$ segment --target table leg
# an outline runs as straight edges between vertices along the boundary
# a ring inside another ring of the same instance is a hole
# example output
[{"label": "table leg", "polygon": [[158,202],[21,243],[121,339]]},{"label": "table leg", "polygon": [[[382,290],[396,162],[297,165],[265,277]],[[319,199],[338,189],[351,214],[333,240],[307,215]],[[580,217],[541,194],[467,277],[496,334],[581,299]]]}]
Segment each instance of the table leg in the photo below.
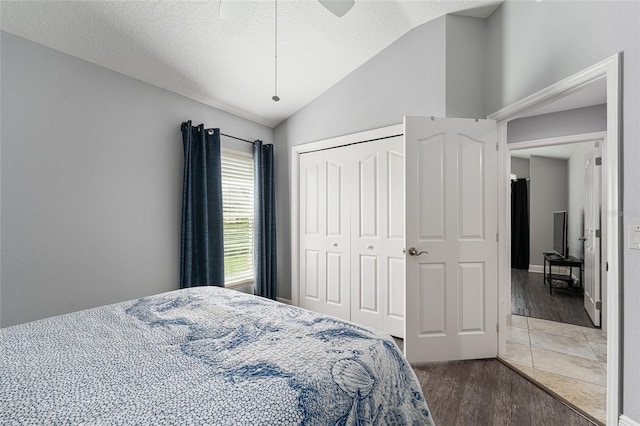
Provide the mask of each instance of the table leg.
[{"label": "table leg", "polygon": [[583,279],[583,264],[580,264],[579,266],[580,288],[582,289],[582,293],[584,294]]},{"label": "table leg", "polygon": [[[549,261],[548,281],[549,285],[549,290],[551,296],[552,294],[552,265],[550,261]],[[546,262],[546,259],[545,260]]]}]

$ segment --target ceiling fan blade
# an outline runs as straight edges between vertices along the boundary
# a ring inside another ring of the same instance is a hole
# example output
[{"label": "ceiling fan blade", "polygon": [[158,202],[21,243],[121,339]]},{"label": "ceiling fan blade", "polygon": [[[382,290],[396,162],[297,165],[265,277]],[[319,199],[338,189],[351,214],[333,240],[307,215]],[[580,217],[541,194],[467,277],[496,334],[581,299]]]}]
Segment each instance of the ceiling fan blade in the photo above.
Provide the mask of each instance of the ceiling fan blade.
[{"label": "ceiling fan blade", "polygon": [[248,1],[220,0],[219,9],[219,18],[224,20],[233,21],[243,18],[250,6],[250,2]]},{"label": "ceiling fan blade", "polygon": [[338,17],[344,16],[355,4],[355,0],[318,0],[323,6],[331,12]]}]

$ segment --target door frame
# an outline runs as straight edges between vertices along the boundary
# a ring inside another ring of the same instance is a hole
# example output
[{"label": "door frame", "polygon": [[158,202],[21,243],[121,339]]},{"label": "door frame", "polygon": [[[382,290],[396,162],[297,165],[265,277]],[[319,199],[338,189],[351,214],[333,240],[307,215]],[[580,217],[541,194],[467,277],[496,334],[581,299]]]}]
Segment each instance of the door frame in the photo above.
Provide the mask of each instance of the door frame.
[{"label": "door frame", "polygon": [[404,133],[404,127],[401,122],[400,124],[379,128],[356,133],[325,139],[294,146],[291,148],[290,167],[290,221],[291,243],[291,303],[295,306],[299,306],[299,285],[300,261],[299,252],[300,248],[299,207],[300,194],[299,187],[300,183],[299,176],[299,171],[300,155],[304,153],[333,148],[354,144],[389,138],[395,136],[402,136]]},{"label": "door frame", "polygon": [[[510,177],[510,149],[507,145],[507,125],[509,121],[526,116],[531,109],[547,104],[574,92],[597,80],[606,78],[607,124],[606,135],[602,149],[602,208],[605,213],[602,223],[602,230],[604,235],[601,256],[603,273],[602,277],[607,289],[607,390],[606,413],[607,423],[613,425],[618,424],[620,413],[620,337],[621,251],[620,225],[621,207],[620,187],[621,119],[621,52],[547,87],[488,116],[498,122],[498,153],[499,157],[498,172],[499,179],[498,188],[499,249],[498,258],[499,304],[499,330],[506,330],[506,321],[510,306],[510,211],[510,199],[508,192]],[[498,357],[506,352],[506,333],[499,333]]]}]

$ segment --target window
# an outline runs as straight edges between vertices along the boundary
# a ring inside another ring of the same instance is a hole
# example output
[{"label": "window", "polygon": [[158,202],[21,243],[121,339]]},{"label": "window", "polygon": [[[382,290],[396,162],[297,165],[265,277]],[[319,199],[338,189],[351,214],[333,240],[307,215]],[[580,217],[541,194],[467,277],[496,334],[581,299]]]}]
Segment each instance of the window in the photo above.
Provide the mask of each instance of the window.
[{"label": "window", "polygon": [[251,154],[222,148],[221,156],[223,211],[224,262],[225,274],[225,286],[232,286],[247,283],[253,281],[254,274],[253,270],[254,212],[253,194],[254,182],[253,159]]}]

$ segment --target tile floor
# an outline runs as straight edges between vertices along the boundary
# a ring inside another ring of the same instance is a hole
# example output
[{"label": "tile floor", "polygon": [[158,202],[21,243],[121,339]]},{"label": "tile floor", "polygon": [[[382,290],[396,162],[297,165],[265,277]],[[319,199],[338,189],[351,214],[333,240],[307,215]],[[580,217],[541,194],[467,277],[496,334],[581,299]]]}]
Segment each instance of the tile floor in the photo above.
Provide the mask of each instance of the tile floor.
[{"label": "tile floor", "polygon": [[600,330],[516,315],[511,315],[507,321],[507,349],[504,359],[515,367],[605,424],[606,391],[606,334]]}]

